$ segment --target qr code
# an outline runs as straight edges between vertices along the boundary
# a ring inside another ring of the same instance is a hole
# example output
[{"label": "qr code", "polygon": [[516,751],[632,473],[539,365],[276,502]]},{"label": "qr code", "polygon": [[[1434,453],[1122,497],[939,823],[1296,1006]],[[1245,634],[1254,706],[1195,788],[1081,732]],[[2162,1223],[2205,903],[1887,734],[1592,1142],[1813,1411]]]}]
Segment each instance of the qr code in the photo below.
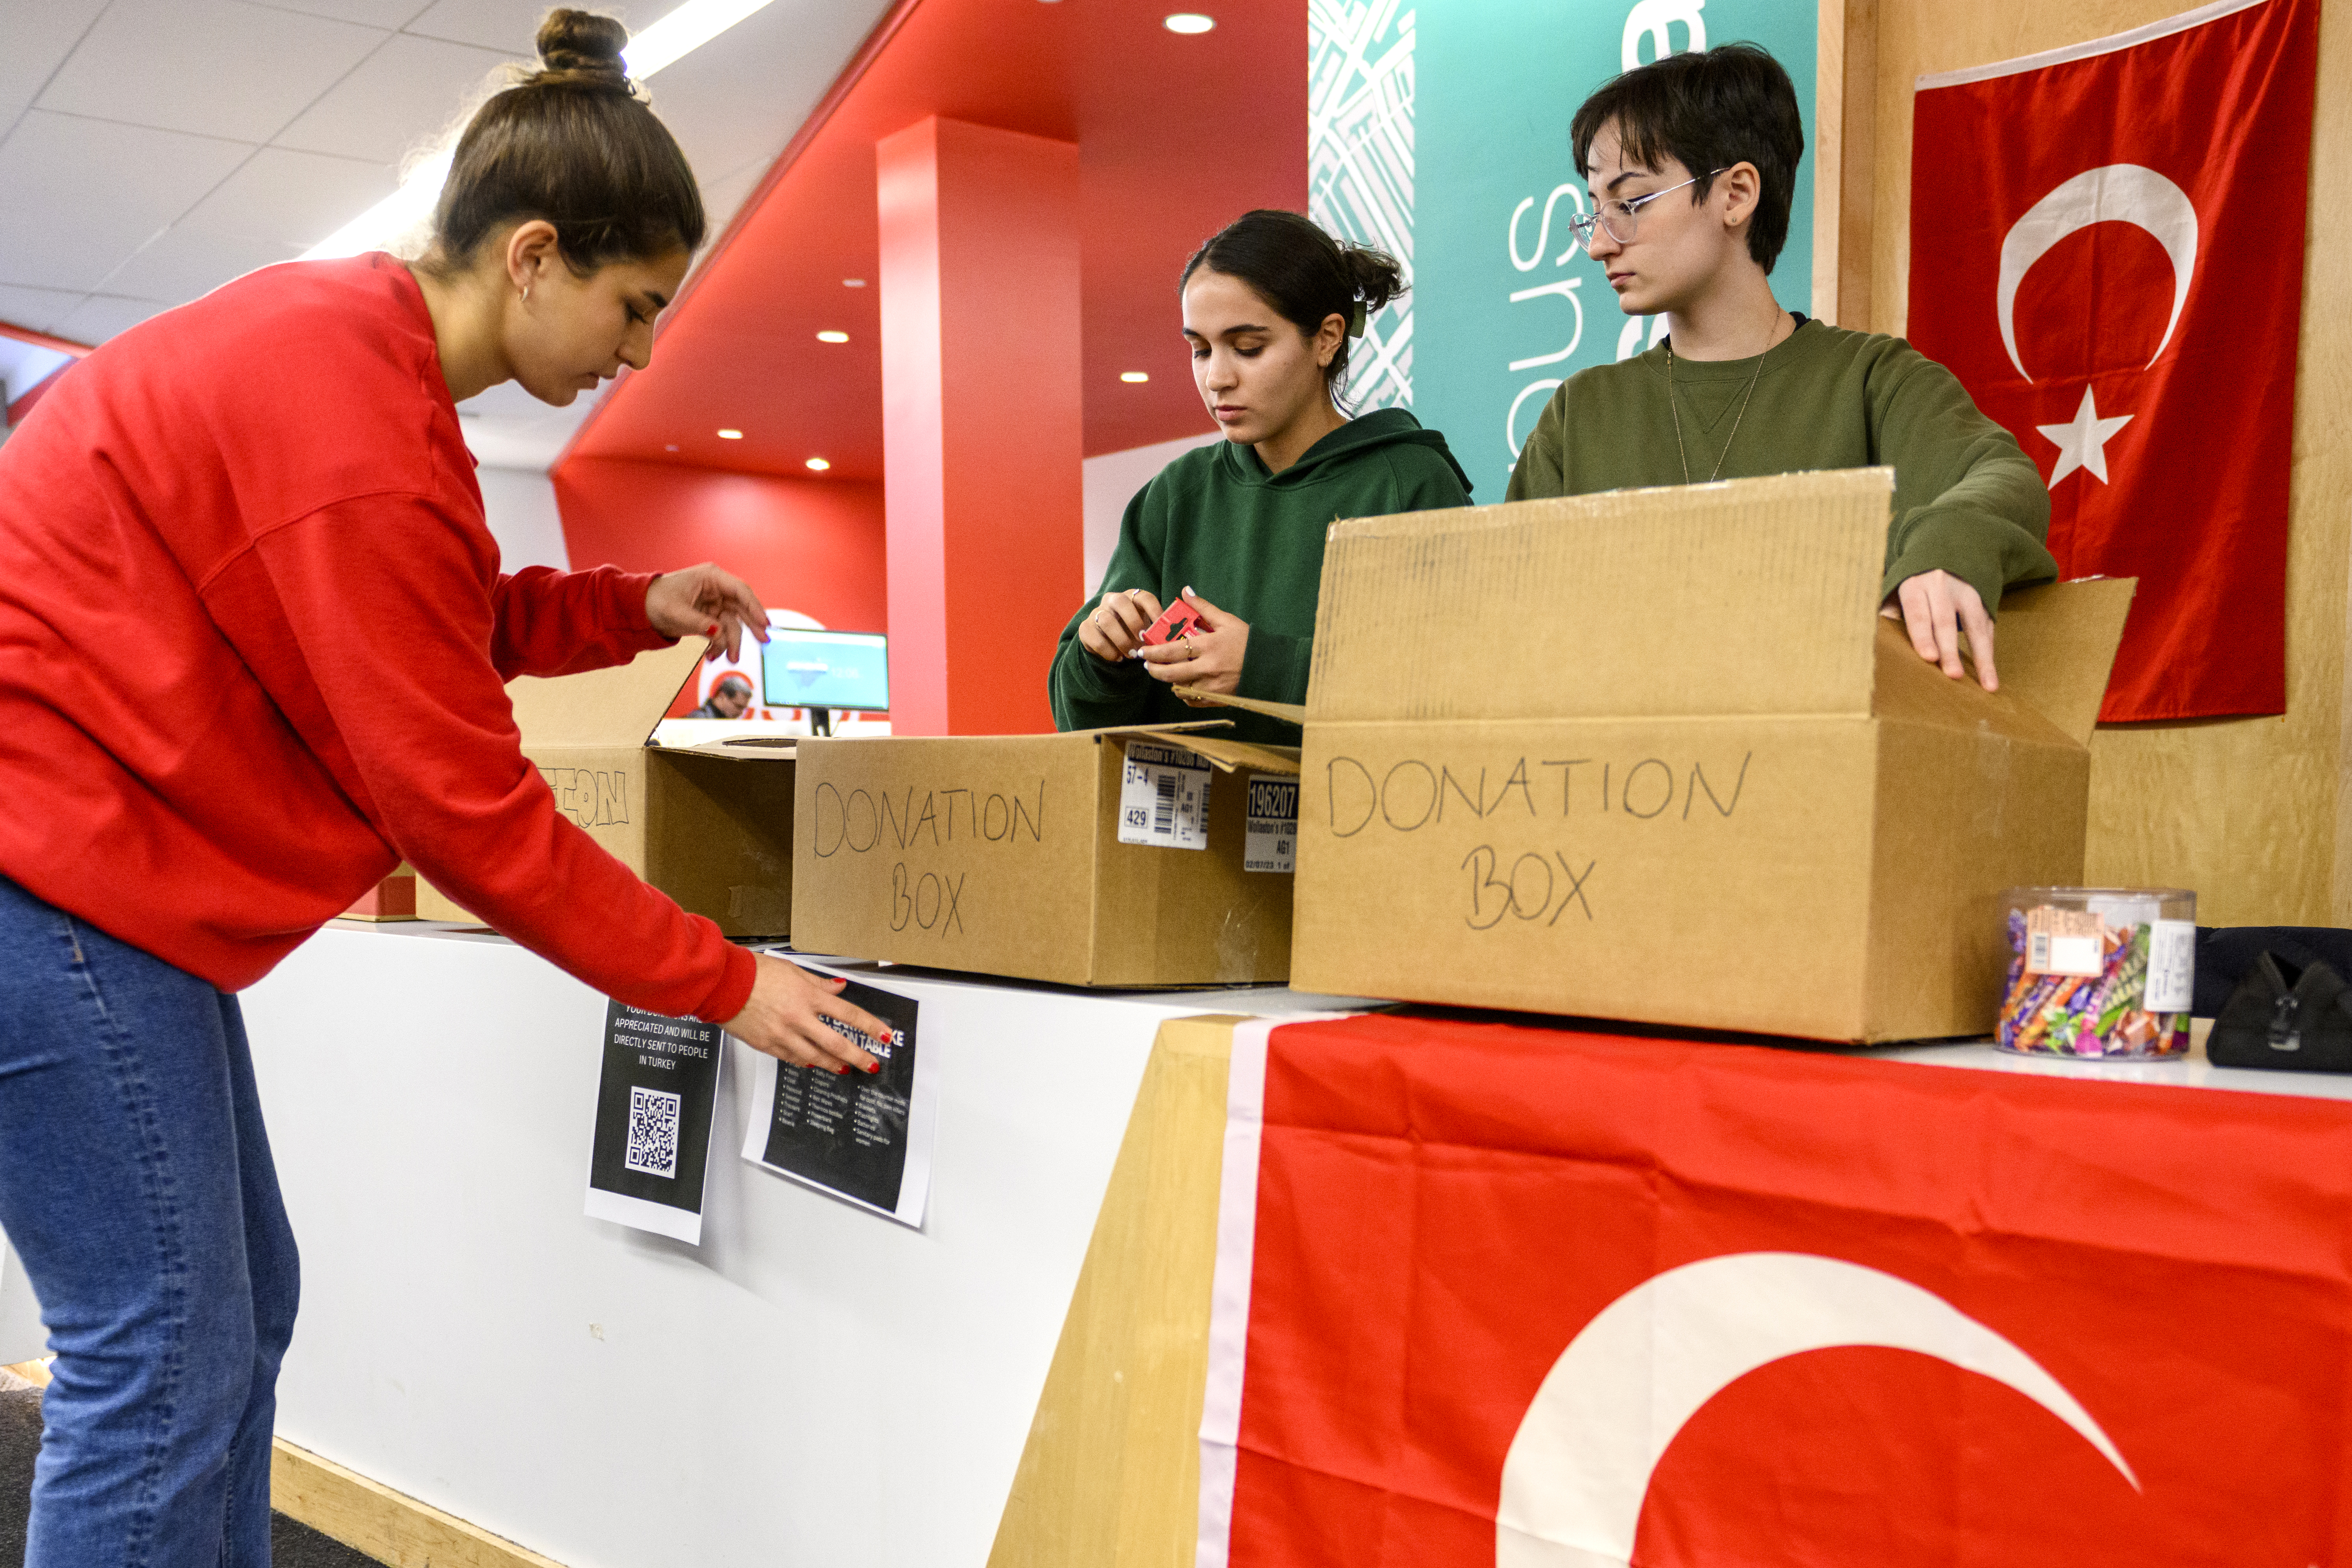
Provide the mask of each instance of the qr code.
[{"label": "qr code", "polygon": [[682,1099],[680,1095],[640,1086],[632,1086],[627,1142],[624,1163],[627,1169],[664,1178],[676,1177]]}]

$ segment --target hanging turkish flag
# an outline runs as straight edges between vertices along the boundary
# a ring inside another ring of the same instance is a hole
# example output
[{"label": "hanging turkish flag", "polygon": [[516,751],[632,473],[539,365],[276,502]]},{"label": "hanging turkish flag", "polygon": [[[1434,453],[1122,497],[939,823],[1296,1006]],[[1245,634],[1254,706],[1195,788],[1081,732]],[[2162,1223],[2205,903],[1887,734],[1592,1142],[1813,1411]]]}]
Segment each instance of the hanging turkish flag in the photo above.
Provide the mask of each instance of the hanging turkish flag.
[{"label": "hanging turkish flag", "polygon": [[2315,0],[2224,0],[2166,22],[2080,47],[1920,80],[1915,101],[1908,335],[1919,351],[1947,365],[2039,465],[2052,493],[2051,548],[2065,577],[2132,576],[2140,582],[2101,717],[2110,722],[2284,711],[2284,618],[2289,483],[2319,3]]},{"label": "hanging turkish flag", "polygon": [[2344,1485],[2352,1425],[2352,1104],[2292,1096],[2076,1080],[1774,1049],[1400,1016],[1235,1028],[1202,1443],[1201,1568],[2055,1568],[2342,1564],[2352,1557],[2352,1496]]}]

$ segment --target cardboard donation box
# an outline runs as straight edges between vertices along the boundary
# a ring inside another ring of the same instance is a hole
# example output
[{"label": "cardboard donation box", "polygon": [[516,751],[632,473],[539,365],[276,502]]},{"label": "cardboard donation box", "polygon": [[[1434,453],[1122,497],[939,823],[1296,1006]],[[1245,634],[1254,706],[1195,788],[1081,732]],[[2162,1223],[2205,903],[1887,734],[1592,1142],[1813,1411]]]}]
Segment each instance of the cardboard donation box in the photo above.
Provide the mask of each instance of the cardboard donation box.
[{"label": "cardboard donation box", "polygon": [[[518,678],[508,686],[525,754],[552,789],[558,808],[605,849],[688,911],[711,918],[730,938],[788,935],[792,898],[793,739],[746,738],[684,749],[663,749],[648,740],[676,694],[691,676],[706,645],[694,640],[641,655],[628,665],[552,679]],[[426,920],[475,919],[431,885],[420,882],[416,913]]]},{"label": "cardboard donation box", "polygon": [[835,739],[801,742],[794,816],[793,943],[800,950],[1080,985],[1139,987],[1283,981],[1289,968],[1297,763],[1296,753],[1218,739],[1213,724],[1006,737]]},{"label": "cardboard donation box", "polygon": [[2132,592],[2129,580],[2064,584],[2011,593],[1998,615],[1998,693],[1943,676],[1877,610],[1893,492],[1889,469],[1801,475],[1349,521],[1333,526],[1327,551],[1304,739],[1293,983],[1301,989],[1856,1041],[1982,1034],[1993,1027],[2007,954],[1998,895],[2011,885],[2079,883],[2083,873],[2091,732]]}]

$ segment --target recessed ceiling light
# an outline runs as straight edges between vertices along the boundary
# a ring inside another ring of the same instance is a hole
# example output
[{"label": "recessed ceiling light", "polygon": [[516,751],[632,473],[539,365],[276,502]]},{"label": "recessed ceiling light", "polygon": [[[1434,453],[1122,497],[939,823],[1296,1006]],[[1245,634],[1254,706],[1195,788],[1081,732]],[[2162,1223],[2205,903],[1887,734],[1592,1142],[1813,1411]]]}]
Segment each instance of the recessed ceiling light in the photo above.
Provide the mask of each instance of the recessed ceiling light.
[{"label": "recessed ceiling light", "polygon": [[1139,371],[1128,371],[1120,374],[1119,379],[1124,383],[1134,384],[1147,383],[1150,379],[1149,373]]},{"label": "recessed ceiling light", "polygon": [[849,340],[849,335],[845,331],[835,330],[826,330],[816,332],[817,341],[828,343],[846,343]]},{"label": "recessed ceiling light", "polygon": [[805,467],[812,470],[822,472],[829,469],[831,465],[827,459],[813,456],[805,460]]},{"label": "recessed ceiling light", "polygon": [[1215,22],[1210,16],[1195,13],[1176,13],[1165,17],[1163,25],[1170,31],[1182,35],[1204,34],[1214,27]]},{"label": "recessed ceiling light", "polygon": [[728,428],[721,428],[717,431],[717,435],[720,439],[734,440],[743,439],[743,433],[740,429]]},{"label": "recessed ceiling light", "polygon": [[866,287],[866,279],[856,278],[843,279],[843,287],[857,289]]}]

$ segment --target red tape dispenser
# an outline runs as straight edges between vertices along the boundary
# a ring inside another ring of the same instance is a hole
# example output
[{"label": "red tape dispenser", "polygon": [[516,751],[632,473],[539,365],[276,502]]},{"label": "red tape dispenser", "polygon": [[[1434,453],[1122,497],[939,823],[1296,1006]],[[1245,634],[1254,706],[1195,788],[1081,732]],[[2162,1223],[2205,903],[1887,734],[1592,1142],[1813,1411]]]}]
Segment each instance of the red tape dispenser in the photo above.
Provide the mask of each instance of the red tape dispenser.
[{"label": "red tape dispenser", "polygon": [[1178,641],[1196,632],[1204,630],[1200,616],[1190,605],[1180,599],[1169,606],[1140,636],[1139,642],[1145,646],[1157,646]]}]

